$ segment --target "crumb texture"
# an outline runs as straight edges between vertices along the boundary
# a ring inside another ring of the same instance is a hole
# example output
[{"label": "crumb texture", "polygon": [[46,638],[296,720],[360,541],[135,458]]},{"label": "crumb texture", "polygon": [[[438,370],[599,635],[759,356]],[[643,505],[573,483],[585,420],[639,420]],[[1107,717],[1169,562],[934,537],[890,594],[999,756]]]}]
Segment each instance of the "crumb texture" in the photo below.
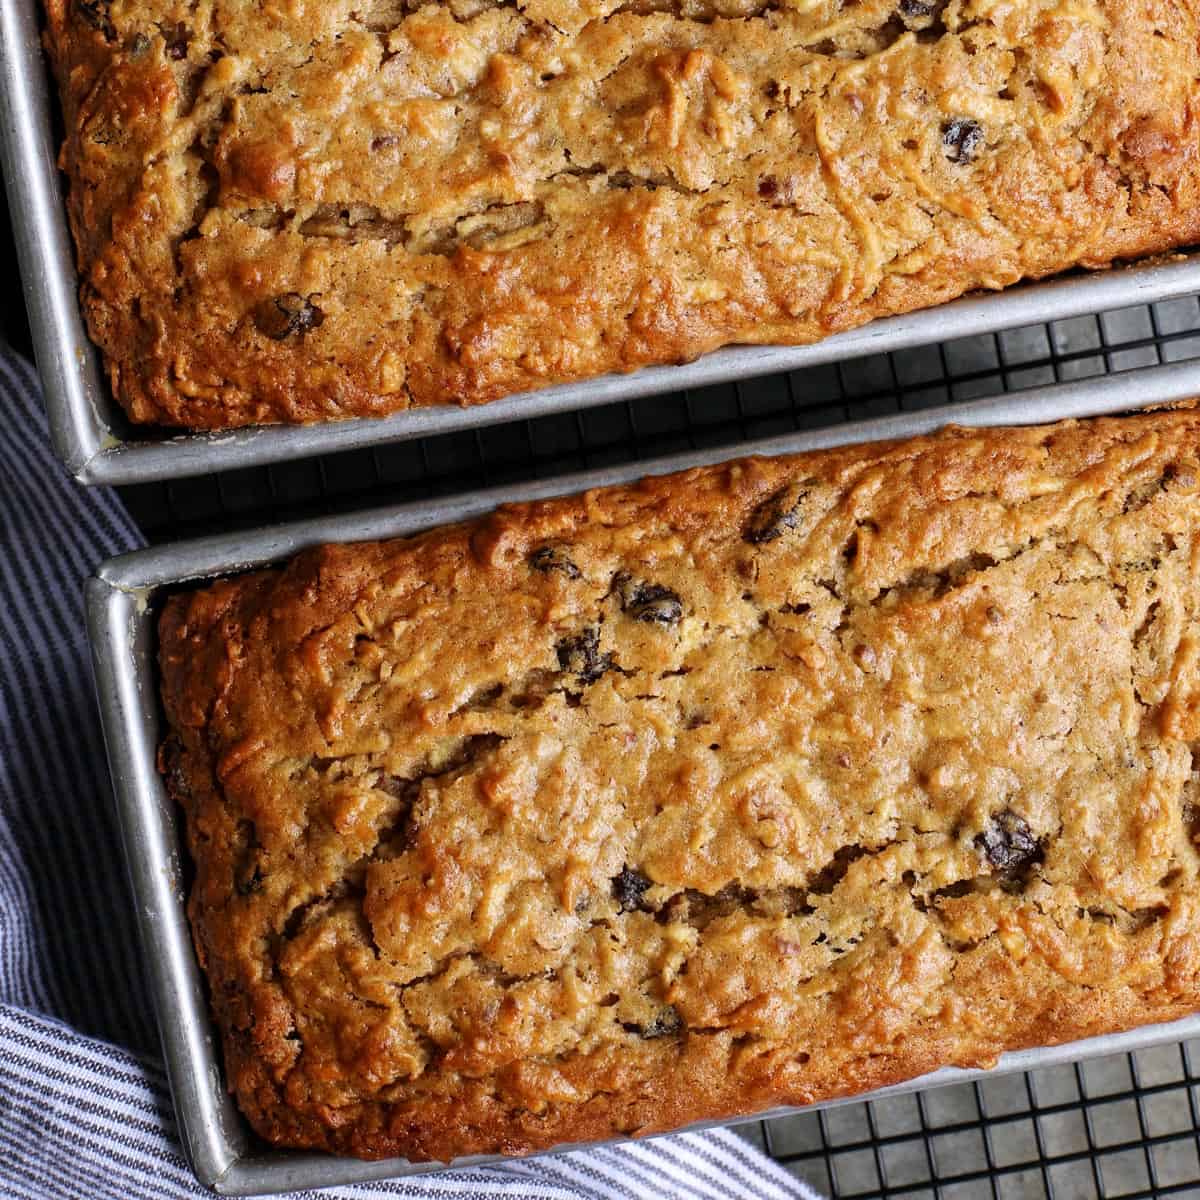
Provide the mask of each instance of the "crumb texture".
[{"label": "crumb texture", "polygon": [[413,406],[478,403],[544,384],[693,357],[725,343],[808,342],[871,319],[1069,268],[1171,249],[1200,240],[1200,0],[394,0],[49,0],[49,40],[63,91],[67,134],[63,152],[90,331],[105,352],[115,391],[135,421],[213,428],[387,414]]},{"label": "crumb texture", "polygon": [[1200,1007],[1200,616],[1200,416],[1174,413],[1030,430],[949,432],[927,439],[725,465],[529,506],[403,541],[313,549],[287,565],[172,598],[160,619],[163,690],[170,727],[160,765],[184,810],[196,872],[190,915],[224,1037],[229,1082],[258,1132],[278,1144],[420,1159],[533,1149],[854,1093],[946,1065],[991,1065],[999,1053],[1174,1018]]}]

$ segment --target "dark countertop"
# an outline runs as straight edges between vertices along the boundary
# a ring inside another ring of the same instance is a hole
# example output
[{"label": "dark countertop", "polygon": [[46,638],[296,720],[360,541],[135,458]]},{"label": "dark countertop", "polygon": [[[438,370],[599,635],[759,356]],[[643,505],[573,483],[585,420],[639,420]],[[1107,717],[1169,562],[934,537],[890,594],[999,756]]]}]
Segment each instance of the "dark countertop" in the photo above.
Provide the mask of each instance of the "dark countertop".
[{"label": "dark countertop", "polygon": [[0,269],[11,282],[0,296],[0,336],[9,344],[26,354],[30,354],[30,344],[23,295],[18,283],[18,273],[6,198],[0,187]]}]

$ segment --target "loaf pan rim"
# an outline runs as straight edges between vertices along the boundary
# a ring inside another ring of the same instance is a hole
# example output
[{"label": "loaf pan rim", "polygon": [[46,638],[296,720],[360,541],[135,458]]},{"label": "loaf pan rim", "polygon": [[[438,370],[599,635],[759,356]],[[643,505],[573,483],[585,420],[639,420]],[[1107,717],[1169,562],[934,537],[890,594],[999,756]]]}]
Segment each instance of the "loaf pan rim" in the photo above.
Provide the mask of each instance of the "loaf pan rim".
[{"label": "loaf pan rim", "polygon": [[88,338],[78,303],[79,284],[53,130],[54,84],[39,41],[38,0],[13,0],[0,6],[0,154],[36,359],[42,381],[53,449],[79,483],[112,485],[142,483],[263,465],[493,425],[826,364],[965,337],[1173,299],[1200,292],[1200,249],[1022,284],[1000,292],[972,295],[943,305],[877,321],[805,346],[734,346],[707,354],[686,365],[653,367],[550,387],[471,407],[449,406],[414,410],[380,418],[357,418],[304,426],[263,426],[231,431],[179,434],[161,441],[139,440],[109,391],[98,352]]},{"label": "loaf pan rim", "polygon": [[[762,440],[437,499],[199,539],[137,551],[106,560],[86,584],[87,620],[98,699],[138,923],[181,1135],[189,1162],[202,1183],[224,1195],[255,1195],[416,1175],[444,1167],[395,1159],[374,1163],[296,1151],[258,1151],[222,1085],[218,1037],[210,1018],[185,912],[177,815],[154,766],[161,726],[154,659],[154,609],[161,591],[280,561],[316,542],[369,540],[402,535],[480,515],[503,503],[561,495],[753,454],[774,455],[921,434],[949,424],[989,426],[1034,424],[1108,414],[1200,396],[1200,361],[1192,361]],[[1182,1020],[1051,1047],[1006,1054],[992,1071],[946,1068],[890,1088],[804,1108],[775,1109],[738,1120],[823,1108],[1200,1036],[1200,1013]],[[473,1155],[452,1165],[477,1166],[505,1158]],[[688,1126],[692,1129],[739,1122],[717,1121]]]}]

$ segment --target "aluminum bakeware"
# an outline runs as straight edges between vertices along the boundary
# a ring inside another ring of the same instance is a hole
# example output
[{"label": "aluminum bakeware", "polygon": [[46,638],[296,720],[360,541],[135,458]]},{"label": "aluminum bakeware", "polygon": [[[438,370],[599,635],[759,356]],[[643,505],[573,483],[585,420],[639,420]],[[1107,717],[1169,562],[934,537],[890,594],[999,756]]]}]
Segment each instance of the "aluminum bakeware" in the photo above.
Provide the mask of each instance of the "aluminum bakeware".
[{"label": "aluminum bakeware", "polygon": [[[176,813],[154,767],[162,720],[157,693],[154,625],[162,592],[186,584],[280,561],[315,543],[401,536],[486,513],[502,503],[560,495],[749,454],[777,455],[833,445],[920,434],[950,422],[969,425],[1014,425],[1118,412],[1200,396],[1200,361],[1183,363],[753,442],[422,503],[304,521],[244,534],[226,534],[127,554],[105,562],[87,585],[88,622],[99,702],[141,939],[151,980],[165,1057],[186,1152],[201,1182],[224,1195],[257,1195],[423,1173],[439,1167],[396,1159],[374,1163],[289,1151],[268,1150],[257,1144],[224,1090],[217,1036],[210,1022],[203,980],[193,952],[185,909],[181,842]],[[1026,1071],[1092,1056],[1129,1051],[1161,1042],[1200,1037],[1200,1014],[1182,1021],[1055,1047],[1004,1055],[996,1072]],[[871,1095],[878,1096],[978,1078],[987,1072],[946,1069]],[[457,1164],[496,1161],[477,1157]]]},{"label": "aluminum bakeware", "polygon": [[57,170],[53,87],[39,40],[38,0],[5,0],[0,6],[0,162],[5,178],[36,357],[43,384],[53,446],[75,478],[89,484],[130,484],[265,464],[527,418],[794,369],[1200,293],[1200,254],[1021,286],[1002,293],[970,297],[942,307],[880,321],[807,347],[736,347],[712,353],[684,366],[655,367],[549,388],[478,406],[416,410],[378,419],[355,419],[301,427],[267,426],[236,431],[168,436],[131,426],[110,393],[96,351],[88,339],[78,305],[78,279],[64,205],[63,180]]}]

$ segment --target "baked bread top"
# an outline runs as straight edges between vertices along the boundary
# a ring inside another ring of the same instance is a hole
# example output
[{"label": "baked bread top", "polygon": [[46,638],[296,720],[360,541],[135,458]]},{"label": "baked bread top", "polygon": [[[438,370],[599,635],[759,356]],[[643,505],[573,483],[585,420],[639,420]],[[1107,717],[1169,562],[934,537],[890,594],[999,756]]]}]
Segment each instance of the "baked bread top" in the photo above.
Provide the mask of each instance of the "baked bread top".
[{"label": "baked bread top", "polygon": [[1200,415],[1180,413],[1024,430],[970,432],[715,467],[563,500],[511,507],[483,520],[393,542],[312,549],[288,565],[173,597],[161,617],[163,695],[171,731],[161,764],[186,813],[196,874],[190,912],[225,1042],[229,1081],[256,1130],[278,1144],[417,1158],[532,1149],[857,1092],[946,1064],[989,1065],[998,1053],[1176,1017],[1199,1007],[1200,621]]},{"label": "baked bread top", "polygon": [[63,89],[67,136],[63,152],[89,328],[106,355],[114,391],[135,421],[207,428],[390,413],[413,405],[472,404],[543,384],[693,357],[727,342],[807,342],[870,319],[1062,269],[1175,248],[1200,238],[1197,163],[1200,25],[1196,0],[536,0],[519,5],[500,0],[48,0],[50,45]]}]

